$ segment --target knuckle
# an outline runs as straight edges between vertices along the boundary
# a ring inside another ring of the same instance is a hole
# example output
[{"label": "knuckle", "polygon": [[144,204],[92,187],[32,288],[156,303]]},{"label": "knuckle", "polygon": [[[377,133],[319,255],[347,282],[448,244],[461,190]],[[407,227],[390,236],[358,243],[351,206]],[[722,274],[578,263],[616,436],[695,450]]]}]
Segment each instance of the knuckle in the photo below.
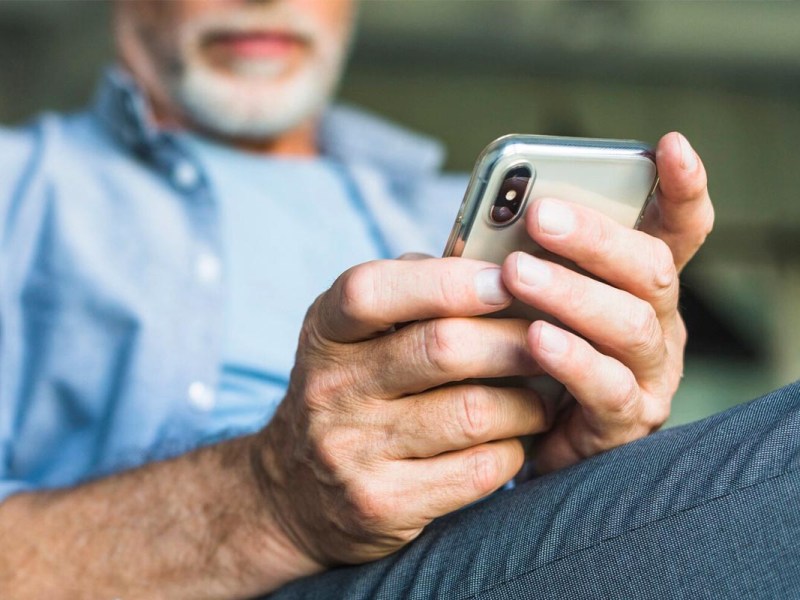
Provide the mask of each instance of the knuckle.
[{"label": "knuckle", "polygon": [[361,321],[369,319],[374,313],[378,298],[377,292],[380,288],[379,269],[376,262],[371,262],[358,265],[351,268],[340,276],[340,289],[339,308],[344,316],[355,321]]},{"label": "knuckle", "polygon": [[457,364],[459,328],[457,322],[449,319],[438,319],[426,322],[422,328],[422,348],[425,361],[439,373],[450,373]]},{"label": "knuckle", "polygon": [[423,531],[424,527],[416,527],[414,528],[408,528],[395,531],[393,537],[399,545],[404,546],[418,538]]},{"label": "knuckle", "polygon": [[356,517],[360,522],[370,524],[376,524],[384,522],[391,517],[390,508],[385,494],[382,494],[377,487],[367,482],[361,481],[352,484],[348,490],[348,498],[350,506]]},{"label": "knuckle", "polygon": [[707,199],[704,204],[701,215],[698,220],[697,225],[689,236],[689,241],[693,242],[695,249],[700,248],[711,233],[713,229],[715,220],[715,211],[711,202]]},{"label": "knuckle", "polygon": [[651,404],[648,411],[648,416],[645,425],[649,432],[656,431],[666,422],[670,415],[671,407],[669,400],[665,401],[656,401]]},{"label": "knuckle", "polygon": [[589,229],[591,233],[589,243],[587,247],[588,256],[589,260],[597,260],[606,255],[614,242],[615,237],[613,233],[606,222],[598,220],[597,224]]},{"label": "knuckle", "polygon": [[456,306],[463,304],[463,300],[467,292],[465,288],[464,280],[459,275],[456,269],[445,269],[439,275],[439,281],[435,288],[434,292],[436,295],[438,304],[443,307],[449,307]]},{"label": "knuckle", "polygon": [[469,466],[471,482],[474,490],[480,495],[484,495],[489,493],[495,489],[500,475],[500,468],[496,456],[490,450],[481,450],[472,455]]},{"label": "knuckle", "polygon": [[474,443],[484,440],[490,429],[489,413],[485,409],[483,398],[483,390],[477,386],[463,387],[459,392],[459,401],[455,404],[458,408],[455,421],[458,427],[460,435],[469,442]]},{"label": "knuckle", "polygon": [[674,258],[671,250],[665,242],[655,237],[652,247],[652,266],[654,277],[654,284],[657,293],[664,294],[668,294],[674,290],[677,282],[677,270],[674,263]]},{"label": "knuckle", "polygon": [[682,350],[686,346],[688,339],[688,331],[684,319],[678,313],[675,323],[675,334],[677,341],[677,345]]},{"label": "knuckle", "polygon": [[319,295],[307,310],[300,331],[298,343],[298,349],[303,350],[324,348],[326,345],[326,337],[322,331],[324,318],[324,312],[322,307],[325,301],[325,297],[328,292]]},{"label": "knuckle", "polygon": [[632,372],[626,370],[626,374],[620,381],[617,395],[613,398],[609,404],[609,408],[612,413],[616,415],[618,421],[625,423],[632,423],[636,421],[640,412],[640,388]]},{"label": "knuckle", "polygon": [[563,301],[563,305],[576,310],[583,306],[586,306],[589,294],[587,288],[586,281],[582,278],[574,278],[570,285],[562,286]]},{"label": "knuckle", "polygon": [[628,314],[628,321],[626,325],[628,344],[631,351],[640,356],[652,355],[659,351],[663,344],[660,324],[653,306],[644,302],[636,303],[637,308],[632,308]]},{"label": "knuckle", "polygon": [[706,209],[705,214],[703,218],[703,223],[700,230],[701,232],[701,241],[704,241],[708,235],[712,232],[714,226],[715,218],[715,213],[713,205],[709,200],[706,204]]},{"label": "knuckle", "polygon": [[334,473],[338,472],[342,468],[349,445],[342,435],[334,431],[328,431],[321,435],[312,442],[313,455],[316,462],[322,466],[327,472]]},{"label": "knuckle", "polygon": [[[305,406],[312,413],[332,411],[335,406],[345,406],[344,400],[350,399],[359,387],[359,378],[357,370],[331,360],[329,364],[312,368],[304,368],[302,383],[298,386]],[[296,366],[294,371],[298,372],[302,367]]]}]

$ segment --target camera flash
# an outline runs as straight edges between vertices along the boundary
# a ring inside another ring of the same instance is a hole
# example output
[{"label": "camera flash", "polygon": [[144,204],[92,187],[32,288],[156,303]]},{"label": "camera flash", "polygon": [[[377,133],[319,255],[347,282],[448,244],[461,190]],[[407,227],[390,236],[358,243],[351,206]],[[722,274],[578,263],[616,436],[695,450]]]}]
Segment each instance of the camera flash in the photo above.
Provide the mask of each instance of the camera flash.
[{"label": "camera flash", "polygon": [[515,199],[517,195],[517,193],[515,190],[511,189],[505,194],[505,199],[509,201],[511,201]]}]

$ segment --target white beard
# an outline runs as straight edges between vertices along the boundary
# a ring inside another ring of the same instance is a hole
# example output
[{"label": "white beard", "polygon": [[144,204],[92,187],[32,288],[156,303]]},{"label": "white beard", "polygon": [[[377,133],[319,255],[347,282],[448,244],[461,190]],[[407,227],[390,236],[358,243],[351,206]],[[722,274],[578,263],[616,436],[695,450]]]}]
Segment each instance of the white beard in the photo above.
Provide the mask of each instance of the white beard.
[{"label": "white beard", "polygon": [[338,71],[315,64],[312,68],[306,68],[289,80],[276,82],[270,80],[283,69],[271,61],[242,61],[235,77],[225,75],[204,64],[194,64],[185,70],[174,89],[173,96],[183,111],[194,121],[211,132],[225,136],[249,139],[267,139],[275,137],[295,127],[305,120],[319,113],[333,94],[339,75]]},{"label": "white beard", "polygon": [[[275,138],[319,114],[332,96],[338,83],[347,49],[345,45],[320,31],[314,31],[308,23],[303,24],[303,29],[313,41],[310,54],[295,73],[287,73],[288,66],[283,59],[243,58],[230,65],[230,73],[225,73],[207,64],[192,46],[200,36],[198,30],[212,26],[219,27],[219,20],[212,23],[197,23],[182,37],[191,43],[184,46],[182,65],[170,83],[173,98],[191,120],[213,133],[226,137],[260,140]],[[296,23],[297,16],[290,18]]]}]

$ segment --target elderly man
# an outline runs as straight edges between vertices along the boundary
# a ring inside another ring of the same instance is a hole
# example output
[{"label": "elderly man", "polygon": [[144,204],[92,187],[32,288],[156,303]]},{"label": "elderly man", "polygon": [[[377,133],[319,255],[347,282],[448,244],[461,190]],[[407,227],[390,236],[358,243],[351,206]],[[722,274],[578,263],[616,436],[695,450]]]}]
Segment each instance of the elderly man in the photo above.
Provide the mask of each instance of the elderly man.
[{"label": "elderly man", "polygon": [[[682,370],[685,333],[677,308],[678,273],[702,243],[714,220],[702,163],[682,135],[669,133],[657,146],[661,191],[640,232],[622,229],[600,215],[551,199],[537,199],[527,212],[527,230],[542,246],[575,261],[597,278],[586,277],[525,255],[512,255],[502,267],[467,259],[390,258],[412,250],[435,254],[441,247],[466,180],[439,175],[440,149],[435,143],[352,109],[328,108],[351,36],[354,7],[350,0],[220,1],[118,2],[114,14],[119,66],[107,73],[92,110],[70,117],[50,116],[0,137],[3,173],[0,183],[0,498],[0,594],[4,598],[239,598],[274,592],[276,597],[605,597],[755,589],[771,595],[798,590],[797,549],[784,541],[799,528],[795,510],[766,507],[797,492],[797,391],[792,389],[688,428],[647,436],[664,422]],[[530,389],[477,384],[480,379],[544,374],[555,376],[569,391],[568,404],[557,413]],[[545,310],[571,327],[483,317],[506,306],[514,297]],[[526,461],[520,437],[535,435],[536,478],[460,511],[513,479]]]}]

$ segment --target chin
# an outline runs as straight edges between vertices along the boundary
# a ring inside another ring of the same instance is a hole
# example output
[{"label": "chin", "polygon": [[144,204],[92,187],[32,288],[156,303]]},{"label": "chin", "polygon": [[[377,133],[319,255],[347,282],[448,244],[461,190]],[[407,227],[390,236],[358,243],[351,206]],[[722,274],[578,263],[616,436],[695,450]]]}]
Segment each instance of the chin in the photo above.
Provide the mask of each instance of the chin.
[{"label": "chin", "polygon": [[189,118],[201,128],[217,135],[256,141],[276,138],[318,116],[332,97],[338,80],[339,69],[320,61],[306,65],[293,71],[277,61],[238,61],[234,67],[224,70],[198,61],[188,65],[172,86],[172,97]]}]

